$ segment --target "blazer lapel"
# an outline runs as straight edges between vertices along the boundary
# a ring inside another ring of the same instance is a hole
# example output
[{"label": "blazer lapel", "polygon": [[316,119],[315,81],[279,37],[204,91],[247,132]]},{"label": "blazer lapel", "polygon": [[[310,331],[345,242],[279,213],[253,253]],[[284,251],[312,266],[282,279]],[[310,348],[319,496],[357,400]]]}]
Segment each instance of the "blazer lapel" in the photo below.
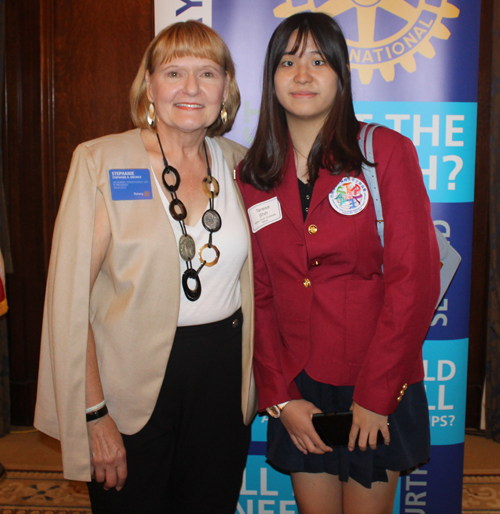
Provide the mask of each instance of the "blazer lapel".
[{"label": "blazer lapel", "polygon": [[321,169],[317,180],[316,181],[313,192],[309,209],[309,213],[312,213],[317,206],[323,201],[338,184],[345,174],[331,175],[329,171],[324,169]]},{"label": "blazer lapel", "polygon": [[[135,141],[137,154],[139,158],[138,167],[146,168],[149,170],[152,189],[152,201],[147,202],[148,209],[140,210],[134,209],[134,212],[137,217],[137,221],[155,232],[163,248],[165,266],[168,271],[168,277],[170,292],[174,291],[179,294],[170,294],[166,299],[173,316],[177,321],[180,303],[180,287],[181,279],[180,260],[177,240],[170,221],[169,216],[163,204],[152,166],[146,149],[141,138],[141,129],[135,129],[137,132]],[[131,202],[130,208],[134,207]]]},{"label": "blazer lapel", "polygon": [[298,185],[298,181],[295,164],[293,157],[293,153],[290,152],[284,167],[285,171],[282,182],[275,189],[276,193],[282,209],[283,214],[287,216],[300,234],[302,234],[304,222]]}]

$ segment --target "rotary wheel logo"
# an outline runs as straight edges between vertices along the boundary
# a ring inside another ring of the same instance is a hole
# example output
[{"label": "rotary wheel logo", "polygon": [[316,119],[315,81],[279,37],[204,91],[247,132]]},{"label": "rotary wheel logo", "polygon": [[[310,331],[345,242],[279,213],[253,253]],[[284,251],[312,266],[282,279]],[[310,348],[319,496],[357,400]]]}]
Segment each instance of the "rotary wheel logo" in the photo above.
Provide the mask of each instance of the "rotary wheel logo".
[{"label": "rotary wheel logo", "polygon": [[388,83],[395,78],[395,65],[399,63],[408,73],[413,73],[417,67],[414,55],[418,53],[430,59],[436,55],[430,40],[432,36],[446,41],[450,36],[450,31],[441,22],[443,18],[457,18],[460,12],[458,8],[444,0],[440,0],[440,6],[430,5],[424,0],[328,0],[318,7],[314,6],[314,0],[308,0],[306,4],[294,7],[292,0],[287,0],[274,9],[274,15],[279,18],[284,18],[296,13],[306,11],[326,13],[333,17],[344,15],[346,20],[356,19],[356,23],[342,23],[350,54],[351,68],[358,70],[361,82],[366,85],[371,81],[374,72],[377,68]]}]

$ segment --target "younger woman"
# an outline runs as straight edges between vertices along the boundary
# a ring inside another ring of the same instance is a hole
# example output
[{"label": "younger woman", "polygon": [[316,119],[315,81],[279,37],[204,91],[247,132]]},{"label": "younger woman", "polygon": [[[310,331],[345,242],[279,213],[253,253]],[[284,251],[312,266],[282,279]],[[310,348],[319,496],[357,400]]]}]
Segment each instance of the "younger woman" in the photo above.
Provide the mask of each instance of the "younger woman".
[{"label": "younger woman", "polygon": [[[347,46],[340,28],[334,20],[322,13],[301,13],[284,20],[273,34],[266,55],[261,113],[255,140],[238,172],[251,225],[255,276],[256,322],[254,363],[260,410],[269,412],[268,458],[276,468],[290,473],[300,514],[330,513],[391,514],[399,473],[428,460],[430,448],[427,404],[423,382],[422,345],[439,295],[439,256],[429,203],[415,149],[409,139],[389,129],[379,128],[374,133],[374,154],[385,219],[385,248],[377,234],[375,210],[361,170],[364,159],[357,143],[360,126],[353,109]],[[313,413],[354,411],[348,447],[333,449],[325,445],[312,425]],[[339,189],[345,192],[357,187],[362,208],[352,210],[337,199]],[[380,431],[386,444],[376,443]]]}]

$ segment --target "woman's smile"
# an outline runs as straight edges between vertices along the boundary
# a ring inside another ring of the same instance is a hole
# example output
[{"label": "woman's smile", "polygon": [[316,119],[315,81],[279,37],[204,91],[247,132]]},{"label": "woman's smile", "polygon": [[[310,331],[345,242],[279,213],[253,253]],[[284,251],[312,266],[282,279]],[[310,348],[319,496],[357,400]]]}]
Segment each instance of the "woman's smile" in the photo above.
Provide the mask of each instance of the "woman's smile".
[{"label": "woman's smile", "polygon": [[309,91],[295,91],[290,93],[293,97],[298,98],[311,98],[317,95],[317,93]]},{"label": "woman's smile", "polygon": [[179,108],[186,109],[200,109],[204,107],[204,106],[199,104],[185,103],[176,103],[175,106]]}]

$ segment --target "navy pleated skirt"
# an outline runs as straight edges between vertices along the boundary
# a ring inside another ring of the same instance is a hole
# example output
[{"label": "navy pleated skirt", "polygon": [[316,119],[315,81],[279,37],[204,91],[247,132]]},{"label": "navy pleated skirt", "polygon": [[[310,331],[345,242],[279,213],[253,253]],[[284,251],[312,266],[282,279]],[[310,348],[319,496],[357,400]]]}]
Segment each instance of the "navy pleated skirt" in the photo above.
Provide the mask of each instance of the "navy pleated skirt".
[{"label": "navy pleated skirt", "polygon": [[[340,480],[346,482],[351,478],[367,488],[374,482],[388,482],[386,470],[403,472],[412,469],[428,460],[430,456],[430,435],[428,406],[423,381],[409,386],[395,412],[389,416],[389,426],[391,441],[389,445],[378,445],[376,450],[367,449],[364,453],[357,447],[352,453],[347,448],[334,448],[332,452],[320,455],[310,453],[305,455],[296,448],[280,419],[269,418],[267,458],[272,466],[285,473],[298,472],[320,473],[324,472],[339,476]],[[317,382],[311,378],[303,370],[296,380],[297,385],[304,399],[311,402],[324,412],[344,412],[350,409],[353,399],[354,386],[334,386]]]}]

